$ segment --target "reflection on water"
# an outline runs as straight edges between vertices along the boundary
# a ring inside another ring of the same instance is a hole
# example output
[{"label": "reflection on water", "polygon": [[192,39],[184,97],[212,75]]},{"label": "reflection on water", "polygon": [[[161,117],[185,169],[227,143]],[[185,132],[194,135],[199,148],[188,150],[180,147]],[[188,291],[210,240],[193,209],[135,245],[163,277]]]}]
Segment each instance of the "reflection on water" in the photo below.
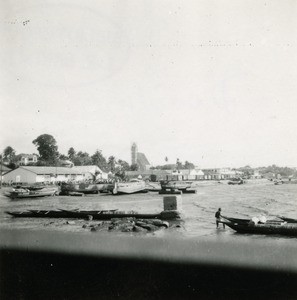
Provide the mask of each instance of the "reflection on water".
[{"label": "reflection on water", "polygon": [[[218,240],[243,239],[247,240],[254,239],[288,239],[289,237],[246,235],[237,234],[229,228],[216,230],[214,214],[218,207],[222,207],[222,215],[238,217],[251,217],[264,214],[271,218],[282,215],[288,217],[297,218],[296,205],[297,185],[293,184],[273,185],[266,182],[262,184],[249,184],[234,186],[230,186],[225,184],[209,185],[199,185],[197,188],[197,194],[186,194],[182,195],[183,207],[183,215],[184,223],[182,227],[153,234],[157,237],[161,237],[165,235],[176,236],[180,238],[187,237],[193,237],[210,236]],[[93,195],[87,195],[83,197],[70,197],[64,196],[52,197],[28,200],[18,200],[13,201],[1,194],[0,199],[0,228],[27,228],[33,230],[37,229],[84,232],[89,233],[82,226],[86,221],[75,220],[75,225],[66,224],[66,220],[60,219],[15,219],[6,214],[5,211],[10,210],[44,209],[54,210],[57,209],[73,209],[77,208],[85,210],[117,209],[126,211],[131,210],[140,212],[153,213],[159,212],[163,210],[163,196],[153,192],[145,194],[139,194],[120,196],[114,196],[105,194]]]}]

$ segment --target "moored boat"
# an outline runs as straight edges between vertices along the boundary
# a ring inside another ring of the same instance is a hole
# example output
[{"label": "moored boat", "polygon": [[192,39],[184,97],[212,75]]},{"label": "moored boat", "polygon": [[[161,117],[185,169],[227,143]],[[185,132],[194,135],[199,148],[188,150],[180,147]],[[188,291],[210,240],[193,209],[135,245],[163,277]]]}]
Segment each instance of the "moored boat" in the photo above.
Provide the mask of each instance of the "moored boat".
[{"label": "moored boat", "polygon": [[162,181],[160,182],[161,186],[161,189],[164,190],[171,189],[184,191],[192,188],[192,181]]},{"label": "moored boat", "polygon": [[193,181],[177,181],[171,180],[173,181],[162,181],[160,182],[161,186],[161,191],[160,189],[159,194],[189,194],[196,193],[196,191],[192,186]]},{"label": "moored boat", "polygon": [[114,194],[112,195],[126,194],[143,193],[147,192],[147,190],[145,182],[143,180],[135,179],[130,180],[132,181],[126,182],[117,182],[114,184],[114,188],[112,192]]},{"label": "moored boat", "polygon": [[262,224],[244,224],[229,222],[224,222],[224,224],[225,224],[234,230],[240,233],[259,234],[267,234],[280,235],[293,236],[297,236],[297,224],[282,222],[284,223],[274,224],[270,223]]}]

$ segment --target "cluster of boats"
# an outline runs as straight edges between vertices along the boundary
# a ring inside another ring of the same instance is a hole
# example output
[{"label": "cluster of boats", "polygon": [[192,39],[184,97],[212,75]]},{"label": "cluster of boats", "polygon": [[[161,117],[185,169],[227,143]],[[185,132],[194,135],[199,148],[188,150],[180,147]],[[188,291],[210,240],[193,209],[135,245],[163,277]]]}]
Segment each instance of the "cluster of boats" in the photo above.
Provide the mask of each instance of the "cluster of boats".
[{"label": "cluster of boats", "polygon": [[263,234],[268,235],[266,234],[280,235],[293,236],[297,236],[297,219],[288,218],[284,217],[278,217],[278,219],[269,220],[262,222],[261,221],[255,222],[253,220],[228,217],[223,216],[221,223],[222,223],[228,226],[239,233],[259,234]]},{"label": "cluster of boats", "polygon": [[159,192],[159,194],[170,194],[193,193],[197,192],[192,187],[192,181],[164,181],[160,183],[150,184],[142,180],[137,179],[133,179],[127,182],[101,183],[90,183],[86,182],[78,183],[63,183],[60,187],[52,186],[17,186],[10,191],[6,192],[5,196],[15,199],[33,198],[51,196],[59,195],[80,196],[87,194],[110,193],[114,195],[132,194],[139,193],[146,193],[149,191]]},{"label": "cluster of boats", "polygon": [[170,194],[191,193],[195,193],[196,191],[192,189],[192,181],[161,181],[160,183],[152,184],[139,179],[133,179],[126,182],[118,182],[106,184],[84,184],[86,183],[78,184],[70,184],[62,185],[61,190],[61,194],[67,194],[75,192],[87,194],[85,193],[111,193],[114,195],[132,194],[139,193],[147,193],[148,191],[152,191],[159,192],[159,194]]}]

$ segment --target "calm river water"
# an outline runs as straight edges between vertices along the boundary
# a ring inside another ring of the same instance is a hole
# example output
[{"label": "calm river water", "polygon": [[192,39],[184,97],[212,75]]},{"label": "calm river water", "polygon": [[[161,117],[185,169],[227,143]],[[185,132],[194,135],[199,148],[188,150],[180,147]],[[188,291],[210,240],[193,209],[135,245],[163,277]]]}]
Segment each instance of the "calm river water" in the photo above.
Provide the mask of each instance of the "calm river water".
[{"label": "calm river water", "polygon": [[[168,235],[179,238],[188,237],[200,237],[205,236],[220,240],[241,239],[249,240],[256,239],[290,239],[289,237],[246,235],[237,234],[229,227],[216,229],[214,214],[218,208],[222,207],[222,215],[249,218],[254,216],[265,215],[270,218],[280,215],[297,218],[297,184],[274,185],[270,182],[265,180],[258,180],[235,186],[224,184],[209,184],[197,183],[197,194],[186,194],[182,195],[183,222],[181,228],[174,228],[149,234],[158,237]],[[12,201],[1,193],[0,198],[0,228],[23,228],[21,229],[84,232],[89,235],[90,230],[81,226],[89,221],[76,220],[74,224],[67,224],[66,220],[56,219],[29,219],[13,218],[6,214],[5,211],[18,211],[30,209],[46,209],[50,210],[61,209],[73,209],[77,208],[85,210],[117,209],[127,211],[134,211],[148,213],[157,213],[163,210],[163,196],[153,192],[145,194],[114,196],[106,194],[92,195],[87,195],[83,197],[72,197],[62,196],[25,200]],[[123,235],[133,233],[119,233]]]}]

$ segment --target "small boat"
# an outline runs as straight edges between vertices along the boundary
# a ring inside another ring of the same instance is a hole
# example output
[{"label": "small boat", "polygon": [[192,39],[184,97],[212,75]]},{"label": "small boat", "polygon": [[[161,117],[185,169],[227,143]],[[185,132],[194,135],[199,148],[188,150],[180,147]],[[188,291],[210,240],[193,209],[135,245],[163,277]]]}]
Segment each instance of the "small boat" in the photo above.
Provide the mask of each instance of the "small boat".
[{"label": "small boat", "polygon": [[43,188],[32,189],[24,187],[18,187],[20,188],[16,188],[9,192],[4,195],[13,199],[17,199],[34,198],[52,196],[54,196],[58,194],[58,192],[57,188],[41,187]]},{"label": "small boat", "polygon": [[242,224],[230,222],[222,222],[234,230],[240,233],[259,234],[269,234],[280,235],[293,236],[297,236],[297,224],[282,222],[284,223],[274,224],[270,223],[260,224]]},{"label": "small boat", "polygon": [[161,189],[159,192],[160,195],[173,194],[177,194],[179,195],[183,193],[183,191],[175,189]]},{"label": "small boat", "polygon": [[162,181],[160,182],[161,186],[161,191],[160,189],[159,194],[183,194],[196,193],[196,190],[193,189],[192,184],[194,182],[188,181],[175,181],[171,180],[173,181]]},{"label": "small boat", "polygon": [[183,191],[186,190],[191,189],[192,187],[193,182],[191,181],[177,181],[171,180],[173,181],[162,181],[160,182],[161,186],[161,189],[175,189]]},{"label": "small boat", "polygon": [[128,182],[116,182],[114,185],[114,189],[112,190],[112,194],[115,195],[125,194],[144,193],[148,192],[146,188],[146,185],[144,181],[142,180],[137,179],[133,179]]},{"label": "small boat", "polygon": [[244,183],[243,179],[241,178],[235,178],[231,179],[229,182],[228,180],[228,185],[240,185]]},{"label": "small boat", "polygon": [[[297,220],[294,219],[284,218],[278,218],[282,220],[268,220],[264,223],[260,222],[256,224],[251,221],[253,220],[248,219],[244,219],[228,217],[222,216],[222,223],[228,226],[234,230],[240,233],[261,234],[274,234],[292,236],[297,236]],[[288,221],[283,220],[285,219]]]}]

